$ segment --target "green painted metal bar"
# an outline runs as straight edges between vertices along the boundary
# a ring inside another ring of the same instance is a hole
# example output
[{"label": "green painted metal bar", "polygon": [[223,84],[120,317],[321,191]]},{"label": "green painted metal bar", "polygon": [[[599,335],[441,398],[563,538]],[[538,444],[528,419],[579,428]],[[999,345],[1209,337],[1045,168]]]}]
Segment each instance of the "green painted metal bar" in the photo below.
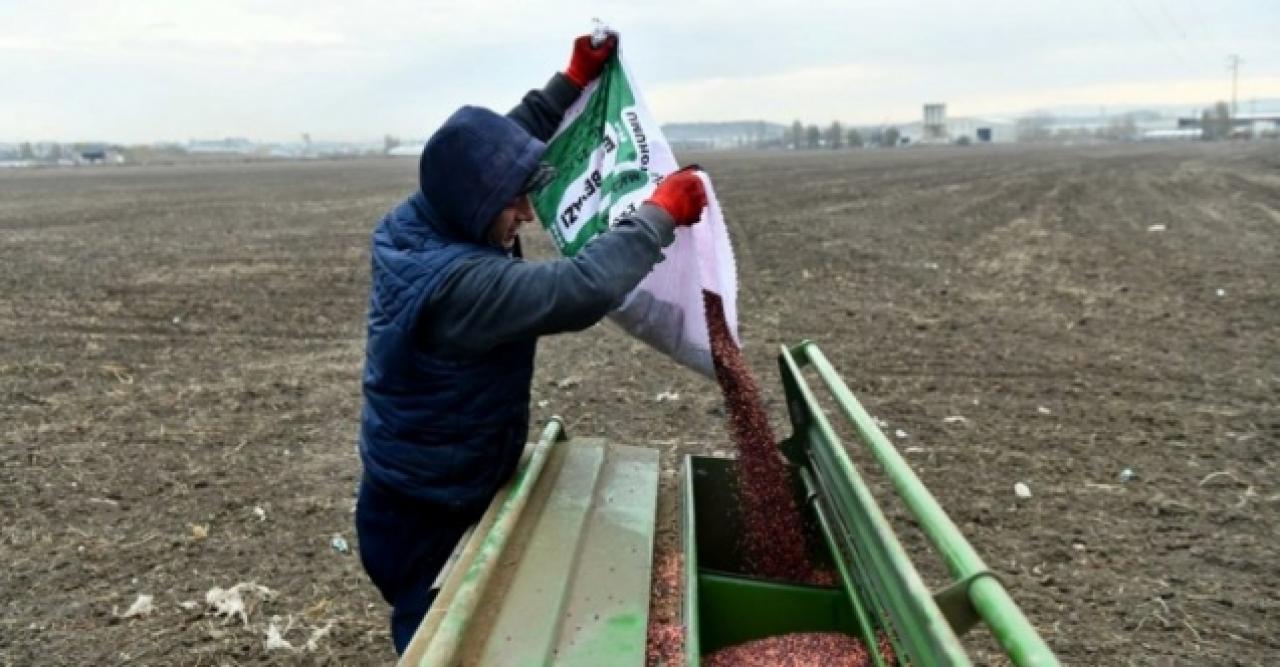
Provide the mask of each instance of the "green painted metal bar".
[{"label": "green painted metal bar", "polygon": [[[465,579],[470,585],[462,588],[452,600],[441,618],[439,627],[417,663],[421,667],[428,667],[453,664],[463,637],[485,587],[485,583],[492,575],[508,540],[534,485],[537,481],[553,444],[564,439],[562,422],[559,417],[553,417],[530,455],[528,464],[520,467],[511,484],[509,493],[495,516],[493,527],[486,536],[465,573]],[[405,658],[410,658],[410,652],[406,652]]]},{"label": "green painted metal bar", "polygon": [[692,501],[694,486],[694,469],[691,457],[686,457],[684,468],[684,511],[682,515],[684,602],[682,611],[685,628],[685,659],[686,667],[699,667],[701,660],[698,587],[698,566],[696,542],[696,520],[695,505]]},{"label": "green painted metal bar", "polygon": [[900,653],[931,665],[970,665],[968,657],[911,561],[822,411],[807,384],[802,381],[798,365],[784,347],[780,358],[784,376],[791,375],[797,381],[788,385],[799,393],[788,397],[797,431],[796,436],[805,438],[805,450],[811,459],[809,467],[835,516],[835,536],[851,541],[845,551],[855,558],[857,581],[845,580],[851,596],[863,591],[874,595],[882,611],[888,614]]},{"label": "green painted metal bar", "polygon": [[[843,548],[838,542],[835,530],[823,507],[821,500],[815,497],[811,505],[820,530],[827,545],[833,555],[833,559],[845,588],[859,626],[859,633],[876,667],[886,667],[883,657],[880,652],[875,632],[876,628],[862,595],[850,585],[854,580],[855,573],[851,572],[846,559],[834,557]],[[816,482],[808,470],[801,468],[800,474],[811,497],[816,493]]]},{"label": "green painted metal bar", "polygon": [[[812,366],[831,392],[846,417],[852,422],[863,441],[883,468],[895,489],[940,553],[953,577],[964,579],[988,570],[987,566],[911,468],[876,425],[815,344],[805,341],[785,354]],[[970,584],[969,595],[972,603],[1015,664],[1022,666],[1059,665],[1058,660],[998,580],[984,575]]]}]

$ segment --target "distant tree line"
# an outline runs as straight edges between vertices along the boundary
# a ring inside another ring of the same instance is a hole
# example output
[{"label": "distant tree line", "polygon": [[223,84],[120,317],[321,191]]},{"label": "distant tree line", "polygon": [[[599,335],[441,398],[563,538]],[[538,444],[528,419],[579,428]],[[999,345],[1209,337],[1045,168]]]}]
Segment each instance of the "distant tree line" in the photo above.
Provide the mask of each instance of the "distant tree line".
[{"label": "distant tree line", "polygon": [[834,150],[850,148],[856,149],[870,146],[887,147],[898,146],[902,135],[896,127],[880,128],[871,128],[864,137],[863,131],[857,128],[846,128],[838,121],[834,121],[824,129],[815,124],[806,125],[799,120],[795,120],[782,139],[782,146],[796,150],[824,148]]},{"label": "distant tree line", "polygon": [[[1017,121],[1015,128],[1018,141],[1026,143],[1076,141],[1135,141],[1143,137],[1139,124],[1143,111],[1110,116],[1107,122],[1096,127],[1059,127],[1054,117],[1043,112],[1024,117]],[[1202,111],[1198,120],[1180,121],[1180,127],[1193,129],[1198,126],[1201,131],[1200,138],[1207,141],[1223,140],[1236,136],[1251,136],[1252,129],[1246,122],[1233,118],[1228,103],[1219,101],[1212,106]],[[1274,133],[1263,132],[1258,138],[1272,138]]]},{"label": "distant tree line", "polygon": [[1075,141],[1134,141],[1141,137],[1135,114],[1121,114],[1108,119],[1106,125],[1093,128],[1081,127],[1062,128],[1055,127],[1056,119],[1047,113],[1038,113],[1019,119],[1015,125],[1015,131],[1018,142],[1033,143]]}]

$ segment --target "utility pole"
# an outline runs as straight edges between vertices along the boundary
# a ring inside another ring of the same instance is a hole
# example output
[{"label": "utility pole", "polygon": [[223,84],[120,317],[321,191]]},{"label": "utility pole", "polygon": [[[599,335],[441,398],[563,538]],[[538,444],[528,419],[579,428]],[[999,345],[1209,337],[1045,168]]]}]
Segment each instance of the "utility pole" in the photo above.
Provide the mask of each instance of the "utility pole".
[{"label": "utility pole", "polygon": [[1238,115],[1237,110],[1238,72],[1242,59],[1236,54],[1231,54],[1228,58],[1228,66],[1232,72],[1232,99],[1231,114],[1233,118]]}]

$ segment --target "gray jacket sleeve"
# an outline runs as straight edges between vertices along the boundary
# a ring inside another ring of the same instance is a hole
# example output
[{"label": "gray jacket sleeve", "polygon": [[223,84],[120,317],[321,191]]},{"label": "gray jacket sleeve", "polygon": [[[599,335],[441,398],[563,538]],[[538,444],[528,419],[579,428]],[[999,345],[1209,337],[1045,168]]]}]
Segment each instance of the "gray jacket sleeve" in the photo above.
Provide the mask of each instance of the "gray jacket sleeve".
[{"label": "gray jacket sleeve", "polygon": [[662,208],[646,203],[634,214],[620,220],[611,230],[597,237],[572,258],[530,263],[514,257],[489,256],[461,260],[451,268],[428,302],[423,321],[419,322],[427,343],[443,354],[468,356],[484,353],[505,342],[588,328],[621,304],[625,296],[643,279],[662,258],[661,250],[675,239],[673,221]]},{"label": "gray jacket sleeve", "polygon": [[550,139],[559,125],[565,112],[577,99],[582,90],[562,73],[556,72],[541,90],[530,90],[518,105],[506,115],[536,138],[544,142]]}]

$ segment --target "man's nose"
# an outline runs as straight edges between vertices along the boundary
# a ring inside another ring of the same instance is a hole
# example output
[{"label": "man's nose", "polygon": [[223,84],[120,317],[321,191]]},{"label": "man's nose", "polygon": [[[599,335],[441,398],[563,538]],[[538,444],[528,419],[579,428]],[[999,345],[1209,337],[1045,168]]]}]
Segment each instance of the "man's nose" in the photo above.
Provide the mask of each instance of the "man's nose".
[{"label": "man's nose", "polygon": [[534,213],[531,201],[527,196],[523,196],[520,200],[516,207],[517,218],[522,222],[527,222],[532,221],[534,217]]}]

